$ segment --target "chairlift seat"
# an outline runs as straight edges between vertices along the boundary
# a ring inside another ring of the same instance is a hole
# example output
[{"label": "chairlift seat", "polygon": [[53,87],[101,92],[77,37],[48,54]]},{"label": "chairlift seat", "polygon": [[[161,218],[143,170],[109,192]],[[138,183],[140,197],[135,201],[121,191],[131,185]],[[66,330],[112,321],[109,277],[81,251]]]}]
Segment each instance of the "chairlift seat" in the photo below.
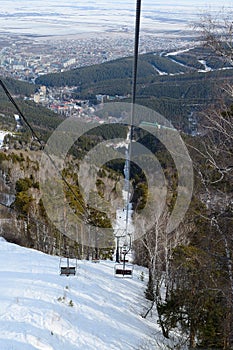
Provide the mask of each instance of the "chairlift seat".
[{"label": "chairlift seat", "polygon": [[123,264],[116,264],[115,267],[115,277],[131,277],[132,279],[133,273],[133,265],[127,264],[126,263],[125,268]]},{"label": "chairlift seat", "polygon": [[126,276],[131,275],[132,275],[132,270],[124,269],[116,269],[115,271],[116,275],[128,275]]},{"label": "chairlift seat", "polygon": [[[76,275],[77,267],[77,260],[76,258],[76,263],[71,262],[71,264],[70,265],[70,260],[69,258],[65,258],[61,257],[60,260],[59,268],[60,270],[60,275],[64,275],[69,276],[73,275],[74,276]],[[66,262],[62,260],[65,259],[66,259]]]},{"label": "chairlift seat", "polygon": [[75,275],[76,273],[76,268],[74,267],[61,267],[60,271],[60,275],[67,275],[65,276]]}]

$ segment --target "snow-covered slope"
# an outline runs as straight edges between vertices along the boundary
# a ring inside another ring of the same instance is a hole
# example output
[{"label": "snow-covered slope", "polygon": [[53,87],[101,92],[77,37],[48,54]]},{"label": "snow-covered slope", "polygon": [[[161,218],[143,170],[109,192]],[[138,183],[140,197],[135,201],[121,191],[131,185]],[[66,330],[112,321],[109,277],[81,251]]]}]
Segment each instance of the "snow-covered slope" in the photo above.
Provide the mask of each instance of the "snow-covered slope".
[{"label": "snow-covered slope", "polygon": [[156,321],[149,318],[145,320],[141,317],[141,313],[145,310],[146,302],[143,295],[146,281],[140,278],[143,268],[135,267],[133,279],[122,279],[114,277],[114,263],[109,261],[102,261],[97,264],[86,261],[78,261],[77,275],[68,277],[59,275],[59,258],[9,243],[0,238],[0,350],[33,350],[37,349],[46,350],[110,350],[151,349],[144,344],[150,344],[156,333],[160,333]]}]

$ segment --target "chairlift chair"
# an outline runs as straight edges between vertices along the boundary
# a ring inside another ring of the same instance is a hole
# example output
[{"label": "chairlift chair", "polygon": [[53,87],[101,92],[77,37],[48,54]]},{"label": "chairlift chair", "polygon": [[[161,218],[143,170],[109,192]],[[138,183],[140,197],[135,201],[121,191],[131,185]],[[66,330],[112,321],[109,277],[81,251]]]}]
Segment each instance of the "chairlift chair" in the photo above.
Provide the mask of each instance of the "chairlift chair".
[{"label": "chairlift chair", "polygon": [[130,246],[129,248],[126,242],[121,249],[121,253],[123,254],[123,259],[121,259],[121,263],[116,263],[114,269],[115,273],[115,277],[133,277],[133,264],[129,264],[128,261],[128,259],[126,259],[126,255],[129,253],[130,249]]},{"label": "chairlift chair", "polygon": [[124,277],[131,278],[133,277],[133,266],[132,264],[128,264],[120,263],[115,265],[114,271],[115,277],[119,277],[124,278]]},{"label": "chairlift chair", "polygon": [[60,258],[60,275],[66,275],[67,277],[71,275],[75,276],[76,275],[77,265],[77,259],[76,262],[75,266],[71,266],[70,264],[69,257],[67,257],[66,260],[66,265],[65,267],[63,263],[62,262],[62,258]]},{"label": "chairlift chair", "polygon": [[93,253],[92,251],[91,262],[95,263],[99,263],[100,261],[97,247]]}]

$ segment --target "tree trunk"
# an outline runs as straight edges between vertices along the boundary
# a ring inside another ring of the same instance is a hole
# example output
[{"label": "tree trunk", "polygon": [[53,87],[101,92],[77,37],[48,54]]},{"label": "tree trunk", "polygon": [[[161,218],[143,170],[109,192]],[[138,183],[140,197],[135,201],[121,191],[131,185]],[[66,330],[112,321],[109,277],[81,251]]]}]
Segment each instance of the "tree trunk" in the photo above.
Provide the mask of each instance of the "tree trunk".
[{"label": "tree trunk", "polygon": [[189,347],[190,349],[194,349],[196,347],[195,344],[196,346],[195,339],[195,333],[193,321],[191,318],[190,323],[190,328],[189,343]]},{"label": "tree trunk", "polygon": [[154,289],[154,279],[153,270],[151,266],[149,268],[149,278],[146,291],[145,293],[146,299],[151,300],[149,301],[153,301],[155,300]]}]

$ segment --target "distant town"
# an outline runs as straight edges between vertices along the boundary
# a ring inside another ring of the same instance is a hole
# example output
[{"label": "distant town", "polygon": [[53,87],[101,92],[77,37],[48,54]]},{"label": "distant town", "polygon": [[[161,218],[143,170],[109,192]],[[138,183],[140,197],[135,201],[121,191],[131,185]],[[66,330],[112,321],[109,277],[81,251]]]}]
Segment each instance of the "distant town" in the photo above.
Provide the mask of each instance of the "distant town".
[{"label": "distant town", "polygon": [[[62,72],[72,69],[101,63],[119,58],[133,55],[134,45],[134,40],[133,35],[129,33],[123,28],[121,33],[106,33],[98,35],[90,35],[64,39],[64,37],[36,37],[11,34],[0,36],[0,75],[4,77],[10,77],[15,79],[34,83],[36,78],[41,75],[52,73]],[[81,117],[85,117],[86,121],[95,119],[94,112],[87,101],[74,100],[68,97],[76,87],[48,88],[41,86],[31,98],[35,103],[39,103],[57,113],[68,116],[75,115]],[[160,37],[148,35],[143,35],[140,40],[140,53],[170,51],[178,48],[190,46],[193,41],[188,37]],[[115,99],[112,96],[98,95],[96,101],[100,103],[107,99]],[[117,96],[117,98],[123,99],[129,96]]]},{"label": "distant town", "polygon": [[[134,39],[132,34],[125,32],[82,36],[78,37],[36,37],[6,34],[0,38],[0,74],[3,76],[8,76],[33,83],[38,76],[45,74],[59,72],[75,68],[102,63],[110,60],[133,55],[134,45]],[[158,37],[160,36],[143,35],[140,40],[140,53],[155,52],[166,50],[171,50],[179,48],[189,44],[191,39],[188,37],[177,37],[177,38],[166,36]]]}]

